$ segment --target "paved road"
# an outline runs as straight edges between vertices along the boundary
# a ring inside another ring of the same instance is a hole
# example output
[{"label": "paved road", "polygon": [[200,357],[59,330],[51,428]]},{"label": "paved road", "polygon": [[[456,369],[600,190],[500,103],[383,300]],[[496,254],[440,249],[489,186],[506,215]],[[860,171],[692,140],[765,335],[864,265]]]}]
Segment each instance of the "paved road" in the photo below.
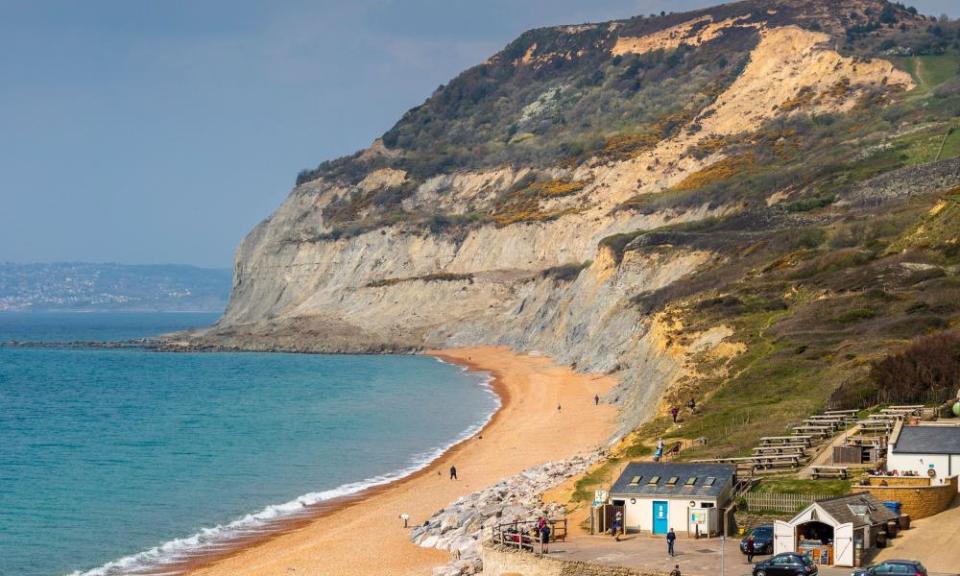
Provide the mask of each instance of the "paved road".
[{"label": "paved road", "polygon": [[950,509],[940,514],[913,522],[910,530],[901,533],[899,537],[891,541],[893,545],[879,552],[876,561],[899,558],[920,560],[931,572],[954,574],[960,574],[960,498],[957,498]]},{"label": "paved road", "polygon": [[[608,536],[583,536],[552,545],[548,556],[559,559],[631,567],[641,567],[668,572],[677,564],[684,576],[747,576],[752,574],[752,567],[739,549],[739,539],[726,539],[721,570],[721,539],[715,538],[698,540],[685,538],[676,540],[676,557],[667,556],[666,542],[658,537],[627,535],[618,543]],[[931,576],[943,576],[960,574],[956,566],[960,560],[960,505],[943,514],[952,514],[940,520],[940,516],[915,522],[916,529],[901,533],[894,547],[886,549],[881,559],[894,558],[920,559],[929,569]],[[820,576],[851,576],[852,568],[820,567]],[[769,556],[758,556],[754,560],[762,560]],[[935,531],[939,536],[932,536]]]}]

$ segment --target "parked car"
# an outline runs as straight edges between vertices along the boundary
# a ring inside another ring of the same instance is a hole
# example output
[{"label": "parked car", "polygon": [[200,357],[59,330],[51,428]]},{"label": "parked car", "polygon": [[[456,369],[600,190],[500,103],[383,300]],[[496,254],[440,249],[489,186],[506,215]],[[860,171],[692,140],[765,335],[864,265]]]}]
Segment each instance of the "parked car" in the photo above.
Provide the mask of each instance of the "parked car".
[{"label": "parked car", "polygon": [[808,557],[796,553],[789,552],[776,555],[768,559],[754,565],[752,576],[818,576],[818,569],[815,563]]},{"label": "parked car", "polygon": [[927,576],[927,569],[923,566],[921,562],[912,560],[889,560],[864,568],[855,570],[851,576]]},{"label": "parked car", "polygon": [[740,546],[741,551],[745,554],[747,553],[746,546],[747,541],[750,536],[754,536],[754,554],[759,555],[772,554],[773,550],[773,542],[774,538],[773,525],[765,524],[754,527],[741,541]]}]

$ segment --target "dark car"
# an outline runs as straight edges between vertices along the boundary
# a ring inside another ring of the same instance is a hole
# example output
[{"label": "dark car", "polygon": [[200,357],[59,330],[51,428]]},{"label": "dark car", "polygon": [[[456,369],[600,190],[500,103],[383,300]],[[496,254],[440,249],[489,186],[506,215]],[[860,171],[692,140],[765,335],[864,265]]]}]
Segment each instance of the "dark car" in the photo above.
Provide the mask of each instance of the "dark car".
[{"label": "dark car", "polygon": [[919,561],[907,560],[889,560],[862,569],[858,569],[853,572],[851,576],[927,576],[927,570]]},{"label": "dark car", "polygon": [[764,561],[755,564],[753,570],[753,576],[818,576],[818,568],[810,558],[796,553],[789,553],[784,553],[778,554]]},{"label": "dark car", "polygon": [[750,536],[754,536],[754,554],[757,555],[771,554],[773,551],[773,525],[768,525],[760,525],[752,529],[740,542],[740,549],[745,555],[747,552],[746,545],[747,541]]}]

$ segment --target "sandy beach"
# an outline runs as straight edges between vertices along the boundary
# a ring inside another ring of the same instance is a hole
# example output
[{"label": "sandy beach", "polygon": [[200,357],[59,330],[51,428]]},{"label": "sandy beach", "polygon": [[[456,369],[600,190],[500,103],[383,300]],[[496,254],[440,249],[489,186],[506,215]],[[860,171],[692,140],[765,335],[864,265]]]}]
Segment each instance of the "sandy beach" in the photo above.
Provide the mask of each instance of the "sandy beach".
[{"label": "sandy beach", "polygon": [[[480,347],[429,352],[434,356],[495,375],[494,386],[504,404],[480,435],[461,443],[418,474],[354,499],[295,529],[250,546],[217,561],[189,572],[192,576],[343,575],[429,575],[432,568],[448,561],[447,552],[415,547],[398,517],[403,511],[411,515],[410,525],[419,523],[463,495],[479,490],[515,473],[544,462],[568,457],[604,444],[615,428],[616,409],[607,405],[594,406],[594,394],[603,395],[615,382],[612,377],[578,374],[568,368],[555,365],[547,358],[515,354],[505,347]],[[459,481],[449,480],[447,471],[452,464],[458,468]]]}]

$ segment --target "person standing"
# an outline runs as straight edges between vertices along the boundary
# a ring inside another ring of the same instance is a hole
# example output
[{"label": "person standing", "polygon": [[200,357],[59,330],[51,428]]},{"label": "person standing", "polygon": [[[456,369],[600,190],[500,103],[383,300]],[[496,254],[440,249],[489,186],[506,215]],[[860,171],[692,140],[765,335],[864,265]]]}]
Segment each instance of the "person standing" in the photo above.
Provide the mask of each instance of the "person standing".
[{"label": "person standing", "polygon": [[691,413],[695,413],[696,411],[696,403],[695,398],[691,397],[687,404],[688,408],[690,409]]},{"label": "person standing", "polygon": [[675,423],[676,425],[679,412],[679,408],[676,406],[672,406],[670,410],[670,411],[674,425]]},{"label": "person standing", "polygon": [[541,546],[541,550],[543,554],[548,553],[548,546],[550,538],[551,530],[550,526],[545,521],[540,530]]},{"label": "person standing", "polygon": [[557,408],[558,413],[560,413],[562,410],[562,405],[558,403]]},{"label": "person standing", "polygon": [[615,514],[615,518],[613,524],[613,534],[616,541],[620,541],[620,535],[622,527],[623,517],[622,513],[619,509]]},{"label": "person standing", "polygon": [[671,526],[666,536],[668,547],[668,552],[671,557],[675,557],[675,548],[676,534]]},{"label": "person standing", "polygon": [[748,563],[752,564],[755,553],[755,545],[754,536],[751,534],[748,538],[745,545]]},{"label": "person standing", "polygon": [[595,402],[595,406],[599,404],[599,401],[600,399],[598,394],[595,394],[594,400]]},{"label": "person standing", "polygon": [[457,480],[457,470],[455,466],[453,465],[452,464],[449,471],[450,475],[450,480]]}]

